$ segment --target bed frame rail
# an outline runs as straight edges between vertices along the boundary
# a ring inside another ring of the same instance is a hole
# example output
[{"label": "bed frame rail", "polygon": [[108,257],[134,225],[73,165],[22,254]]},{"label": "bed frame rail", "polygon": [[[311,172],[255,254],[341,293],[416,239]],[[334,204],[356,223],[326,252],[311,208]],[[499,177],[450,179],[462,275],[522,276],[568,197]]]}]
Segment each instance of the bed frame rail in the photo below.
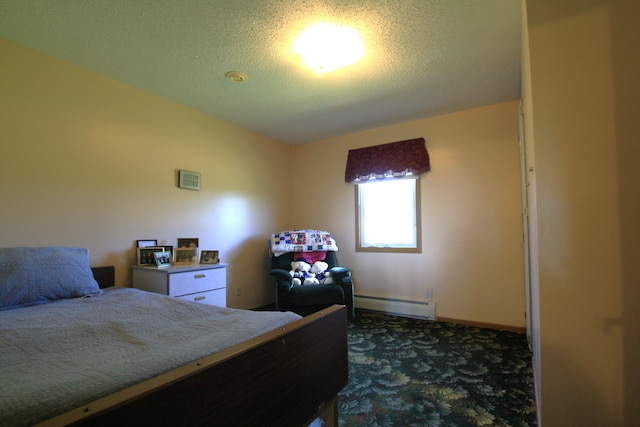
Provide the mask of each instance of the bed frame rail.
[{"label": "bed frame rail", "polygon": [[103,398],[47,421],[43,425],[51,426],[77,424],[97,426],[148,425],[195,426],[201,425],[240,426],[244,425],[303,426],[325,411],[333,419],[325,420],[326,425],[337,425],[337,394],[348,383],[347,332],[347,315],[345,307],[336,305],[285,326],[157,377]]}]

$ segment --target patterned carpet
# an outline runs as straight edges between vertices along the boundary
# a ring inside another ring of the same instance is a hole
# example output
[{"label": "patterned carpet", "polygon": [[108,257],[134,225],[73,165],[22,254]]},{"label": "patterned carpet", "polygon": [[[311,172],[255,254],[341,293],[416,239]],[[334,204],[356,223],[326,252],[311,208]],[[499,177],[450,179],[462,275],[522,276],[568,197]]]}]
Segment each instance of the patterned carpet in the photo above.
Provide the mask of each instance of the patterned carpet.
[{"label": "patterned carpet", "polygon": [[524,334],[438,322],[359,312],[354,323],[350,324],[348,334],[349,346],[350,382],[339,395],[340,426],[410,426],[433,427],[466,426],[536,426],[536,419],[532,373],[531,355]]}]

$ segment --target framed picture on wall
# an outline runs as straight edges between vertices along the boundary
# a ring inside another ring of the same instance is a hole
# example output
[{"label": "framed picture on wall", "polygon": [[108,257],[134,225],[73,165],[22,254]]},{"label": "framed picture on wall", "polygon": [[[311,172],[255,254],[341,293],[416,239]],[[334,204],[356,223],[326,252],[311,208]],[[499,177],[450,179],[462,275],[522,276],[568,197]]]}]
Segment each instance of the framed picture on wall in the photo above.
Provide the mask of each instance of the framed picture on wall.
[{"label": "framed picture on wall", "polygon": [[219,260],[218,255],[219,251],[215,250],[203,250],[200,254],[200,263],[203,264],[215,264],[219,263]]},{"label": "framed picture on wall", "polygon": [[164,247],[138,247],[137,250],[137,256],[138,266],[156,266],[155,253],[164,251]]},{"label": "framed picture on wall", "polygon": [[179,247],[174,249],[174,265],[185,265],[190,264],[195,261],[197,261],[197,255],[198,249],[195,247]]}]

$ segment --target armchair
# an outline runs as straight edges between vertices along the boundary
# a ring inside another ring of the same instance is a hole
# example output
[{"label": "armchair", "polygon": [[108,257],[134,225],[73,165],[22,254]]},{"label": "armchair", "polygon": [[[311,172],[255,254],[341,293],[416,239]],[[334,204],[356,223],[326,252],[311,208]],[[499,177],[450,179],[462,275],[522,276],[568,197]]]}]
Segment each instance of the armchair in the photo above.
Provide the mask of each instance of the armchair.
[{"label": "armchair", "polygon": [[304,316],[325,308],[333,304],[346,305],[349,321],[353,321],[355,317],[353,287],[351,272],[348,268],[338,266],[337,258],[335,252],[328,251],[324,260],[328,265],[333,284],[294,286],[292,277],[289,272],[291,268],[291,263],[294,259],[294,252],[288,252],[279,256],[271,255],[271,268],[270,275],[276,279],[276,295],[275,302],[277,311],[292,311]]}]

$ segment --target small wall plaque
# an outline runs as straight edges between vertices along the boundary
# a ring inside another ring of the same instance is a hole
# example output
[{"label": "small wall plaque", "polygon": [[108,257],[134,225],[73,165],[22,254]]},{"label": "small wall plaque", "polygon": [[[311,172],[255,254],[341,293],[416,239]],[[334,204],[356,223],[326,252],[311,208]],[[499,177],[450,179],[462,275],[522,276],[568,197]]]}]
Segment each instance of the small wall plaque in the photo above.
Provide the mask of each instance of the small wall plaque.
[{"label": "small wall plaque", "polygon": [[179,170],[179,187],[182,188],[196,190],[200,190],[200,183],[201,177],[200,173],[183,170]]}]

